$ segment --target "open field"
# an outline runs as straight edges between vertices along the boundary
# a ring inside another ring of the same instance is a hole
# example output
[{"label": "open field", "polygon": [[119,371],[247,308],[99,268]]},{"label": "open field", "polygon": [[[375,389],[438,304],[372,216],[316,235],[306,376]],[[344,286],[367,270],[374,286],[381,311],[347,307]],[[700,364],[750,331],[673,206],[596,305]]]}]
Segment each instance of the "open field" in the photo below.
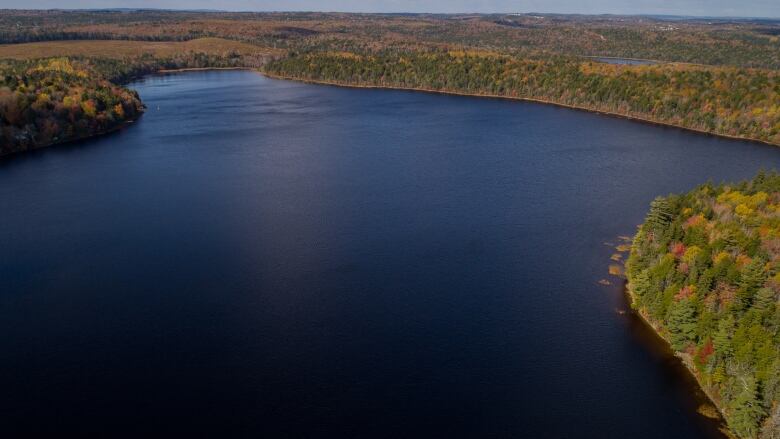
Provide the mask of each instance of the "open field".
[{"label": "open field", "polygon": [[240,42],[217,38],[202,38],[183,42],[165,41],[88,40],[39,42],[19,44],[8,44],[0,45],[0,58],[16,59],[18,60],[66,56],[81,56],[98,57],[119,59],[147,54],[153,55],[157,57],[165,57],[184,52],[198,52],[212,54],[220,54],[230,52],[249,54],[264,53],[268,54],[281,53],[280,51]]}]

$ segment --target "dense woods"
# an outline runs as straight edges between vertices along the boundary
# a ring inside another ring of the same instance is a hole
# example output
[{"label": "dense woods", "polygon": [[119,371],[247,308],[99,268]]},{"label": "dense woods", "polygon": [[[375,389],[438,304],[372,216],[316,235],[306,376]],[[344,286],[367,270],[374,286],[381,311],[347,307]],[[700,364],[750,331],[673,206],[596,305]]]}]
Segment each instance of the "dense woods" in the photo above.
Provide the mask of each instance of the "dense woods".
[{"label": "dense woods", "polygon": [[0,68],[0,155],[22,151],[49,144],[71,140],[111,130],[139,116],[143,110],[140,99],[135,92],[113,84],[104,78],[90,65],[65,59],[51,59],[38,62],[2,62]]},{"label": "dense woods", "polygon": [[686,194],[660,197],[653,201],[649,213],[634,239],[626,271],[634,305],[684,359],[721,408],[732,431],[742,438],[776,438],[780,436],[780,240],[780,174],[762,172],[751,181],[728,185],[705,184]]},{"label": "dense woods", "polygon": [[535,99],[594,110],[603,111],[720,134],[756,139],[780,145],[780,74],[775,71],[755,69],[720,68],[670,64],[635,66],[585,62],[576,58],[553,56],[542,59],[519,58],[487,52],[445,51],[388,51],[355,54],[348,52],[319,52],[293,53],[287,57],[268,64],[264,69],[271,74],[291,78],[347,84],[397,87]]},{"label": "dense woods", "polygon": [[196,12],[147,10],[133,11],[0,11],[0,43],[86,39],[104,39],[150,41],[182,41],[206,37],[217,37],[247,42],[263,46],[298,50],[320,48],[336,50],[346,47],[385,48],[390,44],[410,47],[488,49],[517,55],[531,53],[644,58],[675,62],[780,69],[780,22],[771,20],[708,20],[620,16],[590,16],[547,14],[462,14],[458,15],[413,14],[264,13]]}]

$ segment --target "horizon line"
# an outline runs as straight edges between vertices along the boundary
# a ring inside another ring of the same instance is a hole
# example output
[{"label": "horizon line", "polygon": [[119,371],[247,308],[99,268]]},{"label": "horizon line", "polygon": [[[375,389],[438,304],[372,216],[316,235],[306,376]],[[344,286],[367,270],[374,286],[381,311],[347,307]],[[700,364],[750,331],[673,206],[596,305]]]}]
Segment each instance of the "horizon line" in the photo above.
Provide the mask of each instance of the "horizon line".
[{"label": "horizon line", "polygon": [[178,12],[223,13],[311,13],[334,14],[378,15],[508,15],[574,16],[589,17],[609,16],[614,17],[636,17],[694,19],[743,20],[780,20],[780,16],[698,15],[687,15],[656,13],[635,13],[631,14],[606,12],[600,13],[554,12],[540,12],[532,11],[528,12],[506,11],[482,12],[424,12],[394,11],[390,12],[364,11],[312,10],[240,10],[197,8],[144,8],[124,7],[102,8],[36,8],[0,8],[0,11],[52,11],[75,12],[145,11]]}]

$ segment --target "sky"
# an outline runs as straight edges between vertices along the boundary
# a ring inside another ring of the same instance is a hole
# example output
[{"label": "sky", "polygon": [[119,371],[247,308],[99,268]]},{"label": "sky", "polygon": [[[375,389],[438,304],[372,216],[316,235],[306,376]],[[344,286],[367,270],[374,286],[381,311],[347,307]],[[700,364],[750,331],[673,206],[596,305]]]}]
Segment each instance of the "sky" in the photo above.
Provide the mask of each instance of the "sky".
[{"label": "sky", "polygon": [[0,0],[0,8],[34,8],[38,9],[57,8],[119,8],[214,9],[241,11],[331,11],[354,12],[429,12],[452,13],[475,12],[534,12],[599,14],[603,13],[618,14],[655,14],[703,16],[762,17],[780,18],[780,0],[26,0]]}]

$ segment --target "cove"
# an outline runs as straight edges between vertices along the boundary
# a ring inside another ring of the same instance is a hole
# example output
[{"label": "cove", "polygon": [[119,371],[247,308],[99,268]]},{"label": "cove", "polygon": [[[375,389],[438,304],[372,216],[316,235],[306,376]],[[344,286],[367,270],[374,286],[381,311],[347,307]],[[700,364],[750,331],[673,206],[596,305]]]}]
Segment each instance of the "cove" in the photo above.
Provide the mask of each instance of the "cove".
[{"label": "cove", "polygon": [[780,165],[780,156],[774,147],[707,136],[540,104],[398,91],[336,88],[269,79],[248,71],[205,71],[149,77],[133,85],[149,109],[131,128],[101,138],[35,151],[0,162],[0,387],[1,431],[8,436],[70,432],[110,436],[201,435],[292,437],[718,437],[715,427],[698,415],[681,378],[664,366],[666,359],[641,343],[630,318],[616,311],[625,306],[620,285],[602,286],[616,236],[633,234],[655,195],[688,190],[703,182],[741,179]]}]

